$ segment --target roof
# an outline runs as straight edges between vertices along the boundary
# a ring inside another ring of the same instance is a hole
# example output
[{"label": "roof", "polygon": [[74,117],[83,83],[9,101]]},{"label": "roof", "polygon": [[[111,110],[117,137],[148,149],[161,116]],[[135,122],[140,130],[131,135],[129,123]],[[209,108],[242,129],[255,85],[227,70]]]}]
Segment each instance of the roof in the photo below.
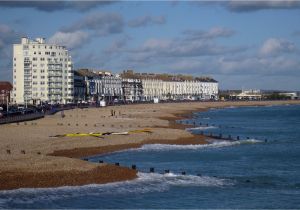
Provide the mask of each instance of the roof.
[{"label": "roof", "polygon": [[80,76],[84,76],[93,77],[99,76],[98,75],[88,69],[80,69],[76,71]]},{"label": "roof", "polygon": [[190,75],[185,75],[179,74],[175,75],[167,74],[163,74],[145,73],[136,73],[132,71],[134,70],[126,70],[128,71],[123,71],[123,73],[121,75],[122,78],[142,79],[153,79],[167,81],[193,81],[208,82],[212,82],[216,83],[217,81],[210,77],[194,77]]},{"label": "roof", "polygon": [[74,72],[76,73],[76,74],[80,76],[94,77],[101,76],[99,77],[113,76],[113,75],[110,71],[104,70],[106,71],[101,71],[86,69],[80,69]]},{"label": "roof", "polygon": [[8,90],[8,91],[12,90],[13,87],[11,83],[7,81],[0,81],[0,90]]}]

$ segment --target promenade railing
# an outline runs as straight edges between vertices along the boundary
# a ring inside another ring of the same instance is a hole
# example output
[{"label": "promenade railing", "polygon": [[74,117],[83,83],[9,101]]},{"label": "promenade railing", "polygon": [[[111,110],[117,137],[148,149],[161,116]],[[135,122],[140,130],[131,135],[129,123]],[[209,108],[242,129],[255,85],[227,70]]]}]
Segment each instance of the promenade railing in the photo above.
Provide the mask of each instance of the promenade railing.
[{"label": "promenade railing", "polygon": [[4,118],[0,118],[0,124],[6,124],[11,123],[22,122],[32,120],[39,119],[44,117],[44,114],[42,113],[32,113],[30,114],[26,114],[22,115],[12,116],[11,117],[9,116]]}]

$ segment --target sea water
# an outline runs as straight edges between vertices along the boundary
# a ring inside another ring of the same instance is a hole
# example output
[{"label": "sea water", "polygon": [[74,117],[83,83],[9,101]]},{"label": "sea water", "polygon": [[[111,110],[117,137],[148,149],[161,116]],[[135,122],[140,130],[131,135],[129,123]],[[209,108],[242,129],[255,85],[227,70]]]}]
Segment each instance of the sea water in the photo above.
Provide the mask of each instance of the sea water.
[{"label": "sea water", "polygon": [[[231,136],[234,141],[213,140],[207,145],[164,145],[158,144],[146,145],[141,148],[118,152],[103,156],[94,156],[88,160],[96,162],[100,160],[112,163],[118,162],[122,165],[127,166],[136,165],[139,172],[137,180],[100,185],[95,184],[77,187],[66,187],[42,189],[22,189],[7,191],[0,191],[0,208],[7,208],[185,208],[300,208],[300,106],[294,105],[287,106],[250,107],[215,109],[205,112],[195,113],[192,119],[181,121],[185,123],[195,124],[195,128],[189,130],[194,133],[213,133],[213,135]],[[154,168],[155,172],[149,173],[150,166]],[[238,135],[241,140],[235,140]],[[164,173],[167,169],[171,173]],[[182,175],[183,170],[187,175]]]}]

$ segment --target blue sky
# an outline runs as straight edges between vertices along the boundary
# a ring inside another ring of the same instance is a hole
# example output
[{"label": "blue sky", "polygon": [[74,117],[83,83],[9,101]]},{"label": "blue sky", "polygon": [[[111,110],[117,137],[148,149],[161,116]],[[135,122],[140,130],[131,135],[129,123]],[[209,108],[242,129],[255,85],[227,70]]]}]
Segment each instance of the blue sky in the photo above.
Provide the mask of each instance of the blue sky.
[{"label": "blue sky", "polygon": [[151,72],[191,74],[195,76],[211,76],[218,80],[222,89],[238,89],[245,88],[293,90],[300,90],[299,80],[300,76],[300,1],[289,0],[285,1],[147,1],[142,2],[134,1],[114,1],[110,2],[98,1],[36,1],[32,2],[20,1],[0,1],[0,80],[12,80],[12,44],[19,42],[22,35],[33,39],[37,37],[44,37],[51,43],[66,45],[70,51],[76,68],[106,69],[115,72],[120,72],[126,69],[132,69],[138,72]]}]

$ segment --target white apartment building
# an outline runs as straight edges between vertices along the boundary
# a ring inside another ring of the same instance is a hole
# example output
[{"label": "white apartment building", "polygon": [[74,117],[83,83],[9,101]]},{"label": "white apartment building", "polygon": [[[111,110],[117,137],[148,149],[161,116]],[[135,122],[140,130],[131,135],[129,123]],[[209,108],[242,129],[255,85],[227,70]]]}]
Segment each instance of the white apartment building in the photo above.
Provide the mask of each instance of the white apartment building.
[{"label": "white apartment building", "polygon": [[20,44],[13,44],[13,102],[19,104],[24,104],[28,103],[33,104],[38,104],[42,102],[52,103],[50,104],[59,103],[64,103],[72,102],[74,93],[73,86],[74,75],[73,74],[73,66],[71,58],[67,49],[63,46],[45,43],[45,38],[36,38],[34,41],[27,38],[22,38]]},{"label": "white apartment building", "polygon": [[165,81],[157,79],[142,79],[142,83],[144,95],[145,100],[153,100],[155,97],[161,100],[172,99],[176,100],[177,99],[188,99],[195,98],[205,100],[214,99],[218,99],[218,82],[214,81],[203,81],[199,80],[181,81]]},{"label": "white apartment building", "polygon": [[77,71],[78,74],[84,77],[84,82],[85,82],[87,97],[85,98],[91,102],[96,102],[104,99],[105,101],[110,102],[114,100],[115,99],[121,99],[122,97],[122,78],[117,74],[114,75],[109,72],[100,71],[96,71],[87,69],[81,69]]}]

